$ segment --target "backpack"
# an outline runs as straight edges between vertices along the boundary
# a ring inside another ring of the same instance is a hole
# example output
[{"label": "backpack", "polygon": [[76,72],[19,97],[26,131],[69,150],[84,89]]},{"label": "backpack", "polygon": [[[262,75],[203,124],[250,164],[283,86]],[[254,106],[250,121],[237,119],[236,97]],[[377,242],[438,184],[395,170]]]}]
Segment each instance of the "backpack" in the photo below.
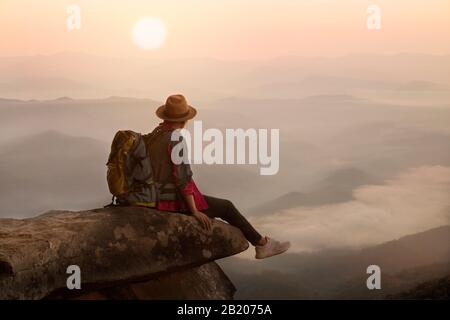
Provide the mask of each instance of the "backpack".
[{"label": "backpack", "polygon": [[154,207],[157,200],[157,191],[154,183],[151,163],[149,154],[147,152],[146,144],[141,134],[128,130],[120,130],[115,135],[112,142],[110,152],[107,163],[107,180],[109,189],[112,195],[112,202],[106,206],[123,205],[133,205],[149,207]]}]

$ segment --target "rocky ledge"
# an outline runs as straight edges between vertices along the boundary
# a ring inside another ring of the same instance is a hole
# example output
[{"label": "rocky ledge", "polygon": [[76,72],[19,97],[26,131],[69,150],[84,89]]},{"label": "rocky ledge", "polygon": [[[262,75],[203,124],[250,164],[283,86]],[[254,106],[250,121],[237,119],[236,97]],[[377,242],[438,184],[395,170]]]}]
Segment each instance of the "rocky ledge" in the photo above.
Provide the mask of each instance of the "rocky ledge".
[{"label": "rocky ledge", "polygon": [[[178,213],[169,213],[141,207],[112,207],[76,212],[66,211],[51,211],[34,218],[24,219],[0,219],[0,299],[41,299],[48,298],[115,299],[231,299],[235,291],[234,286],[220,268],[214,261],[243,251],[248,248],[248,243],[238,229],[223,222],[215,220],[211,231],[205,231],[193,217]],[[71,274],[67,272],[70,265],[79,267],[81,283],[81,289],[67,289],[67,281]]]}]

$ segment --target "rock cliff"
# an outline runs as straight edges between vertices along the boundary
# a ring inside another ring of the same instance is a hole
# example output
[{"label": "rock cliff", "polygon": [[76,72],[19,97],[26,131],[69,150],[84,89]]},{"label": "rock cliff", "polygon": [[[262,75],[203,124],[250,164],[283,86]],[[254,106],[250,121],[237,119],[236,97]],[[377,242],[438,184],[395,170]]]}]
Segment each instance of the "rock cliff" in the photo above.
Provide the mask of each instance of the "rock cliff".
[{"label": "rock cliff", "polygon": [[[0,299],[33,299],[56,298],[107,299],[232,299],[235,289],[233,285],[214,260],[237,254],[248,248],[248,243],[238,229],[218,220],[214,221],[212,230],[208,232],[201,227],[193,217],[177,213],[169,213],[141,207],[111,207],[78,212],[64,211],[51,211],[37,217],[28,219],[0,219]],[[67,268],[72,265],[79,266],[81,281],[81,289],[67,289],[67,279],[72,275],[67,273]]]}]

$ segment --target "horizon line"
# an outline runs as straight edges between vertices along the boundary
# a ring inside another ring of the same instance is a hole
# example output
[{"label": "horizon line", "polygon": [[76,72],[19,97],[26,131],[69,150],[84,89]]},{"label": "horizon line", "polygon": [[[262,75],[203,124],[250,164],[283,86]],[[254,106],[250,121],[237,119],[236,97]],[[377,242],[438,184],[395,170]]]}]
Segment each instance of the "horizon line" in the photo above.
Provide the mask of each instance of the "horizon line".
[{"label": "horizon line", "polygon": [[278,55],[270,57],[258,58],[228,58],[230,59],[204,56],[172,57],[155,57],[139,55],[119,55],[121,56],[104,55],[83,51],[63,50],[52,53],[40,53],[24,55],[0,55],[0,59],[14,59],[21,58],[44,57],[49,57],[61,55],[72,55],[87,56],[99,58],[114,59],[152,59],[156,61],[185,60],[209,60],[235,62],[250,62],[254,61],[256,62],[273,61],[285,59],[337,59],[358,56],[373,56],[390,57],[406,55],[419,56],[444,57],[450,56],[450,52],[446,53],[432,53],[412,51],[403,51],[387,53],[375,52],[351,52],[344,54],[332,55],[328,56],[324,55],[310,55],[292,54]]}]

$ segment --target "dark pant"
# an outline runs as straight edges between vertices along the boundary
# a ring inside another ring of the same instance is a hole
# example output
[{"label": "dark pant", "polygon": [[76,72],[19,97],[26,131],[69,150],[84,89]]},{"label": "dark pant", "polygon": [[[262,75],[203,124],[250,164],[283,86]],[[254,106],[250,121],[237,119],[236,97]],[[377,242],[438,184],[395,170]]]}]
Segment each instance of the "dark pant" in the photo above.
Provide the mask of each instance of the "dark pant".
[{"label": "dark pant", "polygon": [[257,245],[262,237],[254,228],[242,214],[241,214],[230,200],[222,199],[204,195],[204,197],[209,207],[208,209],[202,211],[207,215],[212,218],[220,218],[225,221],[241,230],[244,235],[249,242],[253,245]]}]

